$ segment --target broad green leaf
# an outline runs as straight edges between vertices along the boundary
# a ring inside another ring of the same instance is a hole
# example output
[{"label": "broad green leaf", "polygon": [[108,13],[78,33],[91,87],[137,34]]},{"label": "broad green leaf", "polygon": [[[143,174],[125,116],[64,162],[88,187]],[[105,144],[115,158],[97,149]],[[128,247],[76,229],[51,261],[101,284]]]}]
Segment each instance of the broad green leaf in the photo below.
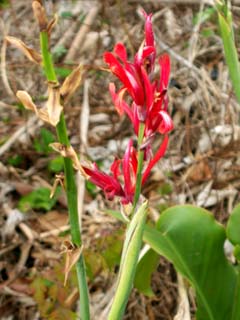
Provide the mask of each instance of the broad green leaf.
[{"label": "broad green leaf", "polygon": [[240,268],[238,265],[238,277],[236,287],[235,294],[233,302],[233,312],[231,320],[239,320],[240,318]]},{"label": "broad green leaf", "polygon": [[159,260],[159,255],[152,249],[148,249],[147,251],[139,261],[137,267],[134,283],[135,288],[136,288],[141,292],[147,296],[151,297],[155,295],[154,294],[151,287],[151,283],[152,273],[156,270]]},{"label": "broad green leaf", "polygon": [[240,261],[240,245],[236,245],[234,249],[234,255],[236,258],[236,259]]},{"label": "broad green leaf", "polygon": [[230,216],[227,225],[227,230],[226,228],[228,240],[229,239],[234,245],[240,245],[240,204],[236,206]]},{"label": "broad green leaf", "polygon": [[[235,246],[234,250],[234,254],[237,260],[240,261],[240,204],[238,204],[234,209],[229,218],[227,225],[227,230],[226,228],[228,238]],[[233,301],[233,315],[232,320],[236,320],[240,319],[240,270],[238,266],[238,279],[236,293],[235,299]]]},{"label": "broad green leaf", "polygon": [[177,206],[166,210],[160,217],[157,230],[149,226],[145,226],[144,239],[157,253],[164,256],[172,262],[178,272],[188,279],[196,291],[197,307],[198,307],[196,315],[198,320],[215,320],[238,319],[233,317],[233,304],[235,293],[237,278],[237,273],[225,257],[223,247],[226,238],[223,226],[216,222],[211,214],[207,211],[203,209],[191,206]]}]

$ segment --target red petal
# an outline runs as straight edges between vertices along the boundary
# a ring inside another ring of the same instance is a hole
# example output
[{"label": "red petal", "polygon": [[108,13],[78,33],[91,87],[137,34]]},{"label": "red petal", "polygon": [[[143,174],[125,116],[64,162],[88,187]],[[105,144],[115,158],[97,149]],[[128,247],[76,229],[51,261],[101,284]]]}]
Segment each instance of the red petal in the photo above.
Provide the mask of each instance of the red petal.
[{"label": "red petal", "polygon": [[160,86],[159,91],[160,93],[168,87],[169,78],[170,72],[170,59],[168,55],[166,53],[159,58],[160,72]]},{"label": "red petal", "polygon": [[125,70],[118,60],[117,59],[112,53],[108,52],[107,51],[104,55],[104,59],[105,61],[109,66],[113,74],[115,74],[121,81],[124,85],[124,86],[128,88],[130,87],[131,89],[131,85],[126,75]]},{"label": "red petal", "polygon": [[127,195],[131,195],[132,193],[131,173],[130,170],[130,159],[132,144],[133,144],[132,140],[130,140],[127,147],[126,151],[123,158],[123,170],[124,182],[124,186],[125,194]]},{"label": "red petal", "polygon": [[155,56],[155,52],[156,52],[155,48],[151,46],[146,46],[144,47],[140,46],[140,47],[136,55],[135,54],[135,58],[134,60],[136,65],[140,66],[144,63],[144,59],[145,59],[150,55],[154,53],[154,57]]},{"label": "red petal", "polygon": [[129,69],[125,69],[126,74],[131,85],[131,88],[128,87],[129,91],[129,92],[132,96],[133,100],[135,101],[137,105],[141,105],[141,107],[144,103],[144,94],[142,86],[138,78],[138,75],[131,70],[133,69],[127,68]]},{"label": "red petal", "polygon": [[162,120],[160,126],[158,127],[158,131],[162,134],[164,134],[170,132],[173,128],[173,123],[171,118],[168,113],[163,110],[159,112],[160,117],[161,115]]},{"label": "red petal", "polygon": [[153,103],[153,95],[152,86],[150,82],[149,78],[146,71],[144,67],[142,66],[141,68],[142,76],[144,84],[145,96],[145,103],[147,111],[149,110]]},{"label": "red petal", "polygon": [[88,167],[84,166],[83,167],[84,171],[86,172],[89,177],[89,180],[104,191],[106,195],[107,198],[112,199],[114,195],[122,197],[124,194],[123,190],[119,182],[113,177],[105,173],[100,171],[97,167],[96,164],[93,164],[94,168],[92,169]]},{"label": "red petal", "polygon": [[121,43],[117,43],[114,48],[114,53],[125,63],[127,60],[127,54],[125,46]]},{"label": "red petal", "polygon": [[111,94],[115,107],[120,115],[120,116],[124,114],[124,112],[127,114],[131,122],[134,124],[134,119],[133,112],[129,106],[123,99],[124,92],[126,91],[126,88],[121,89],[117,94],[115,91],[115,85],[112,83],[110,83],[109,86],[109,90]]},{"label": "red petal", "polygon": [[112,164],[110,168],[111,171],[115,179],[117,179],[120,175],[120,168],[121,160],[119,159],[115,159]]},{"label": "red petal", "polygon": [[142,181],[142,185],[144,184],[146,180],[149,175],[151,170],[156,163],[158,162],[161,157],[163,157],[167,148],[168,140],[168,136],[165,136],[163,141],[160,147],[154,156],[149,163],[143,175]]},{"label": "red petal", "polygon": [[143,9],[143,13],[144,15],[146,20],[145,23],[145,41],[147,46],[154,46],[154,36],[152,27],[152,23],[151,18],[152,18],[152,14],[150,14],[148,15]]}]

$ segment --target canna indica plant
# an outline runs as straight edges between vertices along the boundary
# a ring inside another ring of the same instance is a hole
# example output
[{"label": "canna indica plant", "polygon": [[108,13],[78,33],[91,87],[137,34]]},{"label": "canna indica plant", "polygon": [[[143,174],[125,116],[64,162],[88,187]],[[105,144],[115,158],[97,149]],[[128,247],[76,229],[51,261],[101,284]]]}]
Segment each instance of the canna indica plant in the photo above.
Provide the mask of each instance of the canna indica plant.
[{"label": "canna indica plant", "polygon": [[[132,124],[136,142],[131,138],[122,159],[115,159],[110,168],[110,173],[102,172],[95,163],[89,163],[79,158],[69,142],[64,115],[64,106],[81,83],[82,67],[78,67],[68,76],[62,85],[58,83],[50,51],[50,34],[56,22],[56,18],[48,22],[42,2],[34,0],[32,5],[34,13],[40,29],[41,54],[26,46],[21,40],[7,36],[7,41],[17,47],[32,61],[43,67],[48,84],[48,100],[43,108],[37,107],[28,93],[24,91],[18,91],[17,96],[26,108],[35,112],[39,118],[56,128],[58,141],[50,145],[64,157],[64,181],[60,181],[67,194],[72,242],[69,246],[67,274],[74,264],[77,271],[80,299],[80,319],[85,320],[90,319],[89,299],[80,226],[77,208],[77,188],[73,170],[78,170],[82,175],[103,190],[107,198],[111,200],[116,196],[120,201],[121,209],[116,217],[126,224],[126,231],[116,288],[108,318],[110,320],[118,320],[122,319],[133,284],[143,240],[157,253],[164,256],[173,263],[177,271],[183,275],[195,290],[197,309],[196,316],[197,320],[240,320],[240,274],[239,270],[240,250],[240,206],[236,207],[231,216],[226,229],[216,221],[208,211],[191,206],[178,206],[170,208],[162,213],[155,227],[148,225],[147,221],[148,203],[141,194],[142,187],[146,182],[153,167],[165,154],[168,143],[168,134],[174,127],[168,112],[168,101],[167,92],[170,70],[170,58],[165,54],[157,60],[161,72],[155,81],[154,69],[156,60],[156,52],[151,16],[143,12],[145,20],[145,37],[133,60],[129,60],[125,46],[121,43],[116,44],[113,51],[104,53],[104,59],[110,70],[120,80],[121,86],[117,90],[115,84],[110,83],[109,88],[116,109],[120,116],[126,115]],[[233,243],[236,260],[233,266],[225,257],[223,248],[226,237]],[[157,149],[152,147],[158,143]]]}]

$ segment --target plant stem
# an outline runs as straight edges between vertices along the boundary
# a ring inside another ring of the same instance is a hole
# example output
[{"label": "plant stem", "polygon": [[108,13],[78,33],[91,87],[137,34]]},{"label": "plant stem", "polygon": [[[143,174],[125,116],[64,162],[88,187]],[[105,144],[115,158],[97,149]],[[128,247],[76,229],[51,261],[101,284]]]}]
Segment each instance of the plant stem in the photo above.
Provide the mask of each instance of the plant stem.
[{"label": "plant stem", "polygon": [[114,296],[112,305],[108,316],[108,320],[118,320],[122,319],[132,287],[137,265],[140,249],[141,249],[142,239],[147,213],[147,206],[148,204],[146,200],[139,208],[136,212],[131,221],[127,229],[121,260],[120,268],[118,278],[117,288]]},{"label": "plant stem", "polygon": [[133,214],[134,212],[139,199],[141,192],[142,174],[143,163],[144,157],[144,151],[140,149],[141,145],[143,141],[145,126],[146,125],[142,122],[141,122],[139,127],[138,140],[138,165],[137,170],[136,187],[134,196],[133,207]]},{"label": "plant stem", "polygon": [[[64,158],[64,166],[66,189],[68,204],[70,225],[72,241],[75,246],[81,247],[82,243],[81,236],[81,232],[78,217],[77,188],[75,180],[75,176],[73,167],[71,159],[67,158]],[[89,303],[89,299],[86,275],[84,259],[82,253],[76,265],[76,266],[80,296],[80,319],[85,320],[90,319]],[[46,77],[49,82],[53,82],[57,83],[57,79],[53,63],[51,54],[49,50],[49,42],[48,35],[46,31],[41,31],[40,36],[41,50],[43,58],[43,65]],[[59,142],[67,146],[70,146],[69,137],[68,139],[66,124],[63,112],[62,113],[59,122],[56,127],[57,134]]]}]

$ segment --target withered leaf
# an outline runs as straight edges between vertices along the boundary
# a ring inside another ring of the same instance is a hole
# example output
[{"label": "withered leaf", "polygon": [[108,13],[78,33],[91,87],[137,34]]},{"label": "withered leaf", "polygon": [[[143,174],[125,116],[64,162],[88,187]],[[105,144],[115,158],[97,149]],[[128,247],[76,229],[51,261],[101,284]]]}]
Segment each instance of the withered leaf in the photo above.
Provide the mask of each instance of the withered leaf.
[{"label": "withered leaf", "polygon": [[56,126],[59,121],[61,112],[63,108],[60,104],[59,101],[60,99],[59,90],[58,88],[58,92],[53,90],[49,90],[49,97],[47,102],[44,108],[38,109],[36,105],[34,103],[31,96],[25,91],[21,90],[17,91],[16,95],[20,101],[21,101],[25,108],[34,111],[39,118],[45,122],[46,122],[54,126]]},{"label": "withered leaf", "polygon": [[69,274],[71,270],[76,263],[78,261],[83,249],[83,247],[76,247],[69,241],[65,241],[63,245],[63,249],[62,253],[66,253],[66,259],[64,271],[65,275],[64,282],[64,286],[66,285]]},{"label": "withered leaf", "polygon": [[46,31],[48,23],[45,10],[41,3],[38,1],[33,1],[32,6],[34,14],[35,17],[39,25],[40,32],[41,31]]},{"label": "withered leaf", "polygon": [[45,106],[44,111],[44,117],[45,115],[47,110],[48,122],[54,126],[56,126],[58,123],[59,122],[61,113],[63,109],[62,105],[60,103],[60,90],[58,86],[49,84],[48,89],[48,99]]},{"label": "withered leaf", "polygon": [[81,82],[83,72],[83,68],[80,64],[78,67],[74,69],[68,77],[66,77],[66,78],[62,85],[60,89],[60,94],[62,98],[63,98],[65,102],[69,99],[79,86]]},{"label": "withered leaf", "polygon": [[35,50],[29,47],[22,41],[21,40],[11,36],[6,36],[6,38],[7,42],[13,45],[21,51],[29,60],[38,64],[41,64],[42,60],[42,56]]},{"label": "withered leaf", "polygon": [[51,33],[53,28],[54,28],[58,21],[58,16],[56,13],[54,16],[50,21],[47,26],[47,32],[50,37],[50,35]]},{"label": "withered leaf", "polygon": [[56,151],[60,153],[63,157],[67,157],[71,159],[73,163],[73,167],[77,170],[79,170],[84,177],[87,178],[88,178],[88,176],[85,172],[81,165],[77,155],[75,151],[72,146],[67,146],[57,142],[53,143],[51,143],[50,146]]},{"label": "withered leaf", "polygon": [[17,91],[16,95],[18,99],[19,99],[26,109],[27,109],[34,111],[38,116],[38,112],[37,107],[34,103],[31,96],[25,91],[20,90],[18,91]]}]

